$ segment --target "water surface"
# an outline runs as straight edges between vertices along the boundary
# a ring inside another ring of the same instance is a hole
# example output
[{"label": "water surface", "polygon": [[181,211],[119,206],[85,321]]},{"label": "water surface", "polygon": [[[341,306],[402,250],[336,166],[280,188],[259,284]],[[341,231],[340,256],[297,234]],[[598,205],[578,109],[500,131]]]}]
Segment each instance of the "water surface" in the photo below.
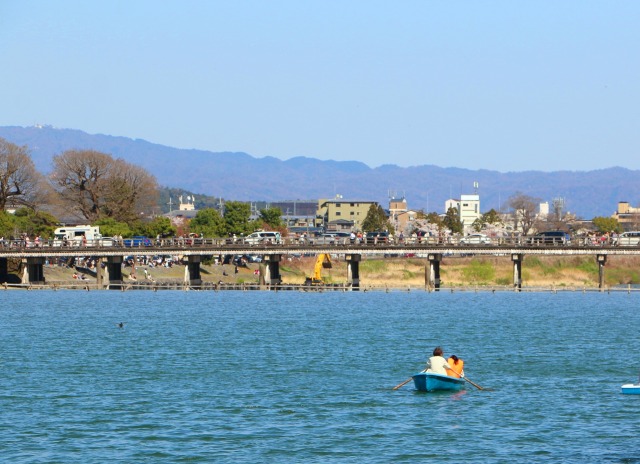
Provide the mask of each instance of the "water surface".
[{"label": "water surface", "polygon": [[[640,397],[620,394],[620,385],[638,380],[639,363],[640,295],[621,293],[433,293],[417,292],[367,293],[227,292],[0,291],[0,448],[5,462],[79,463],[130,462],[422,462],[637,462]],[[411,382],[395,392],[392,388],[422,368],[436,344],[464,359],[467,378],[486,389],[481,391],[469,384],[462,393],[427,394],[416,392]]]}]

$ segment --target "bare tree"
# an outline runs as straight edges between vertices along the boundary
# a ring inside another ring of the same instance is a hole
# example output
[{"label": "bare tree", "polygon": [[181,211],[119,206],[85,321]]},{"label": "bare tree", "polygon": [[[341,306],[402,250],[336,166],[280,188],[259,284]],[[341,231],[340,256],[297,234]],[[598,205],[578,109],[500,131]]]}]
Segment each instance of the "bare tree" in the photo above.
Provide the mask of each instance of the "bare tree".
[{"label": "bare tree", "polygon": [[46,188],[46,184],[43,176],[37,171],[26,146],[18,146],[0,137],[0,210],[4,210],[7,205],[26,206],[32,209],[43,199],[44,195],[43,193]]},{"label": "bare tree", "polygon": [[141,167],[129,164],[122,160],[113,158],[107,154],[90,150],[68,150],[53,158],[54,167],[51,177],[52,183],[67,207],[91,222],[107,217],[113,218],[119,221],[130,223],[136,220],[140,214],[157,202],[158,191],[156,179]]},{"label": "bare tree", "polygon": [[520,192],[517,192],[508,199],[507,203],[512,210],[514,221],[515,229],[521,231],[523,235],[527,235],[533,226],[536,220],[536,211],[541,199],[528,196]]},{"label": "bare tree", "polygon": [[114,162],[109,183],[109,189],[105,201],[103,212],[106,216],[116,218],[123,222],[130,223],[139,218],[140,213],[151,211],[158,201],[158,187],[155,177],[139,166],[129,164],[119,159]]}]

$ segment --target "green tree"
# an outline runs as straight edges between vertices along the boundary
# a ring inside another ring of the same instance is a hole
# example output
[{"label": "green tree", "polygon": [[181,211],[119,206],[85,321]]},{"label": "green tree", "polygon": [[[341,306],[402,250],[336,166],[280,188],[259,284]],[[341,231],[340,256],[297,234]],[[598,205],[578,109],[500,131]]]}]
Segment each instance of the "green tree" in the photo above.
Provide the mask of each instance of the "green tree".
[{"label": "green tree", "polygon": [[450,207],[447,212],[443,220],[444,225],[453,233],[462,233],[463,229],[463,225],[459,217],[458,209],[454,207]]},{"label": "green tree", "polygon": [[242,234],[247,234],[253,232],[257,226],[255,223],[250,221],[251,211],[250,204],[248,203],[237,201],[230,201],[225,204],[224,220],[226,225],[227,233],[239,235]]},{"label": "green tree", "polygon": [[431,212],[426,214],[425,219],[431,224],[432,224],[436,225],[439,230],[444,229],[445,225],[442,219],[439,214],[435,212]]},{"label": "green tree", "polygon": [[283,227],[282,214],[282,209],[275,207],[272,207],[259,210],[259,221],[261,221],[269,227],[273,229],[277,229]]},{"label": "green tree", "polygon": [[479,218],[474,221],[472,225],[473,229],[477,232],[480,232],[484,227],[487,224],[497,225],[502,223],[502,220],[498,212],[493,209],[485,213]]},{"label": "green tree", "polygon": [[502,224],[503,223],[502,219],[500,215],[496,210],[492,208],[492,209],[482,215],[483,222],[494,225]]},{"label": "green tree", "polygon": [[163,237],[175,236],[178,230],[171,224],[171,220],[169,218],[161,216],[157,216],[150,221],[141,223],[135,232],[136,234],[154,238],[158,236]]},{"label": "green tree", "polygon": [[30,236],[40,235],[45,238],[52,237],[57,223],[57,219],[49,213],[37,211],[25,207],[17,210],[13,216],[13,230],[22,233],[26,233]]},{"label": "green tree", "polygon": [[227,233],[226,222],[217,210],[212,208],[204,208],[206,209],[199,210],[194,218],[189,222],[189,230],[195,233],[202,234],[206,237],[224,237]]},{"label": "green tree", "polygon": [[616,218],[608,217],[595,217],[592,221],[594,225],[597,229],[600,234],[602,234],[613,231],[617,233],[623,232],[623,227]]},{"label": "green tree", "polygon": [[3,239],[8,239],[13,236],[19,231],[15,230],[15,226],[14,215],[6,212],[7,211],[0,210],[0,237],[5,238]]},{"label": "green tree", "polygon": [[118,235],[124,237],[129,237],[133,235],[132,230],[128,224],[124,222],[119,222],[112,218],[103,218],[94,222],[92,225],[100,227],[100,232],[102,236],[107,237],[112,237]]},{"label": "green tree", "polygon": [[416,212],[416,219],[427,219],[427,213],[424,212],[424,210],[420,210]]},{"label": "green tree", "polygon": [[372,204],[369,209],[365,218],[362,224],[362,229],[365,231],[384,231],[386,230],[393,234],[393,229],[382,207],[379,205]]}]

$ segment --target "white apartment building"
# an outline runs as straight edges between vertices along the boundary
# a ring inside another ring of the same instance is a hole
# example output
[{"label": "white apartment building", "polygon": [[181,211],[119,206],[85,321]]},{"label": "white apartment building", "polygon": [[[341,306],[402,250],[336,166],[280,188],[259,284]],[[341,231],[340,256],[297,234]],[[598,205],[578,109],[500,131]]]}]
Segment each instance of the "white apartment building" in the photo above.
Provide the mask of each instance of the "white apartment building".
[{"label": "white apartment building", "polygon": [[475,220],[481,217],[480,208],[480,198],[478,194],[464,194],[458,199],[448,199],[445,203],[445,213],[451,208],[456,208],[458,212],[458,216],[464,228],[465,232],[467,232]]}]

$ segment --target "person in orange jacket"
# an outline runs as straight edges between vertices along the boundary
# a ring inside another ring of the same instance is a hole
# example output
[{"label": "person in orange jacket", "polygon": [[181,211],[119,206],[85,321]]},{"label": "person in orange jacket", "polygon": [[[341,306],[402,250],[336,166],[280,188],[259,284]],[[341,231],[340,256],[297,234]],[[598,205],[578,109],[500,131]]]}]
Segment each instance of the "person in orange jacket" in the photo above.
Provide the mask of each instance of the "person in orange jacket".
[{"label": "person in orange jacket", "polygon": [[447,375],[458,378],[464,377],[464,360],[460,359],[455,355],[451,355],[447,361],[450,368],[451,369],[447,369]]}]

